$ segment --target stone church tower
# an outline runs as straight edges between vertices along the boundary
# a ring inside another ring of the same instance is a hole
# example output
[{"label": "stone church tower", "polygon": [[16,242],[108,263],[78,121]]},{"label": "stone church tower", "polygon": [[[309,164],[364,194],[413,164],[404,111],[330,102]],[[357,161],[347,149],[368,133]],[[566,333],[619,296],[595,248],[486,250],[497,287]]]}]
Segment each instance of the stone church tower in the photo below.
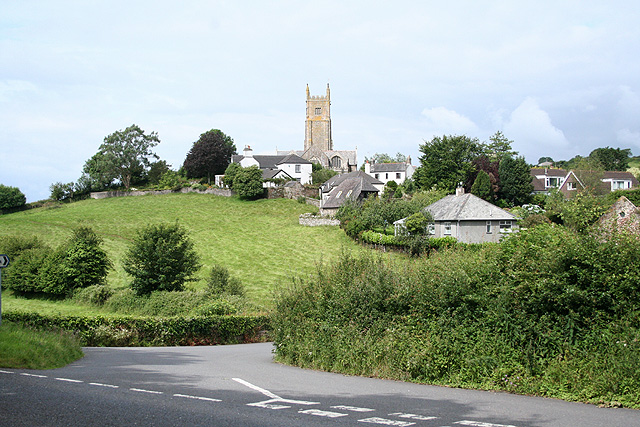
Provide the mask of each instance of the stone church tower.
[{"label": "stone church tower", "polygon": [[329,85],[327,83],[326,96],[311,96],[308,84],[306,90],[306,115],[305,130],[304,151],[319,151],[321,152],[333,150],[333,144],[331,132],[330,103],[330,92]]}]

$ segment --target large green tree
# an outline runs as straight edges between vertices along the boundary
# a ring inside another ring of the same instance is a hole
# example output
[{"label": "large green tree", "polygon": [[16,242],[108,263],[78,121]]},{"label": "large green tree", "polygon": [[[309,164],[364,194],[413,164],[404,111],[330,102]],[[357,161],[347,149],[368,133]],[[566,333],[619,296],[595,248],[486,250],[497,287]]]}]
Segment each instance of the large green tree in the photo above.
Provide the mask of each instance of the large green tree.
[{"label": "large green tree", "polygon": [[471,193],[480,198],[487,201],[492,201],[493,195],[491,183],[490,178],[488,173],[483,170],[480,170],[471,188]]},{"label": "large green tree", "polygon": [[7,186],[0,184],[0,211],[5,210],[9,210],[22,207],[26,204],[26,198],[24,194],[16,187]]},{"label": "large green tree", "polygon": [[628,168],[632,150],[628,149],[612,148],[608,146],[604,148],[597,148],[590,153],[589,157],[598,161],[606,171],[626,171]]},{"label": "large green tree", "polygon": [[123,267],[126,273],[134,277],[130,287],[139,295],[145,295],[157,290],[168,291],[179,291],[184,289],[185,282],[192,280],[193,276],[200,268],[199,258],[195,250],[194,245],[184,228],[176,224],[164,224],[150,225],[139,230],[123,259]]},{"label": "large green tree", "polygon": [[210,182],[212,176],[224,174],[225,170],[230,163],[231,156],[236,154],[236,147],[232,138],[226,135],[221,131],[217,129],[213,129],[200,135],[199,140],[194,143],[187,155],[183,165],[188,178],[208,178]]},{"label": "large green tree", "polygon": [[490,141],[484,144],[484,152],[490,159],[494,161],[498,161],[504,157],[512,157],[517,156],[518,153],[512,149],[513,141],[508,139],[501,131],[498,131],[488,139]]},{"label": "large green tree", "polygon": [[99,148],[98,153],[88,160],[83,170],[98,187],[102,186],[107,187],[117,179],[128,190],[134,178],[141,175],[151,164],[151,159],[159,158],[152,150],[160,141],[155,131],[147,135],[141,128],[134,124],[125,129],[117,131],[107,136]]},{"label": "large green tree", "polygon": [[475,170],[471,162],[483,152],[483,145],[475,138],[463,136],[450,136],[436,137],[420,146],[420,165],[414,173],[413,179],[420,188],[427,189],[435,188],[453,192],[460,181],[466,183],[468,176]]},{"label": "large green tree", "polygon": [[523,157],[504,157],[500,162],[499,166],[500,186],[499,197],[504,200],[511,206],[519,206],[530,201],[533,190],[532,177],[530,173],[530,168]]},{"label": "large green tree", "polygon": [[261,169],[254,165],[246,168],[242,168],[238,170],[233,181],[233,190],[237,193],[240,198],[247,199],[255,199],[260,197],[264,192],[262,174]]}]

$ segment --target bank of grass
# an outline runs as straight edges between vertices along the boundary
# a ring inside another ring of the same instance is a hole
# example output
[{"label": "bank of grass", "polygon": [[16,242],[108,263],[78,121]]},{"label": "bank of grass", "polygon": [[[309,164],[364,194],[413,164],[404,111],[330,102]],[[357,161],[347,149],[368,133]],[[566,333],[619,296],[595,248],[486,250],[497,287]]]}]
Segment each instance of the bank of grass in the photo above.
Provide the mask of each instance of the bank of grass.
[{"label": "bank of grass", "polygon": [[[337,227],[303,227],[298,224],[298,216],[303,213],[317,211],[314,207],[286,199],[248,201],[218,196],[190,193],[116,198],[100,200],[89,200],[20,212],[0,216],[0,235],[35,235],[52,246],[56,246],[69,237],[73,228],[79,225],[89,226],[104,239],[104,246],[115,266],[108,278],[108,283],[114,290],[128,287],[129,280],[120,261],[137,229],[148,224],[177,221],[188,230],[202,261],[203,266],[198,275],[198,281],[188,285],[193,289],[203,289],[211,267],[215,262],[224,266],[245,285],[250,302],[259,307],[270,308],[272,291],[291,281],[293,277],[305,276],[313,272],[317,263],[322,261],[329,262],[344,248],[363,251]],[[18,301],[9,295],[2,301],[10,311]],[[34,303],[41,309],[50,304],[60,307],[58,302],[39,301]],[[22,310],[30,302],[19,302]]]},{"label": "bank of grass", "polygon": [[78,340],[69,334],[61,332],[50,332],[35,330],[18,325],[4,320],[0,326],[0,367],[20,369],[52,369],[62,367],[84,356]]}]

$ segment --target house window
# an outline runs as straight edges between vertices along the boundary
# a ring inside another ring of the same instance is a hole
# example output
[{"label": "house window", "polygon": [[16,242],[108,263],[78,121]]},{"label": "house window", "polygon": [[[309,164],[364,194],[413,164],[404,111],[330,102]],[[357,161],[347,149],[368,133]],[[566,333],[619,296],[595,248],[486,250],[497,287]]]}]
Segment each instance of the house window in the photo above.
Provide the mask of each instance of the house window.
[{"label": "house window", "polygon": [[385,179],[388,180],[389,176],[389,175],[387,172],[385,175]]},{"label": "house window", "polygon": [[449,222],[445,222],[444,225],[444,235],[450,235],[452,234],[452,230],[451,223]]},{"label": "house window", "polygon": [[340,198],[341,194],[342,194],[342,190],[341,190],[337,193],[336,198]]},{"label": "house window", "polygon": [[297,164],[295,166],[295,173],[301,173],[301,165]]},{"label": "house window", "polygon": [[561,178],[559,177],[547,177],[546,179],[545,186],[546,188],[555,187],[559,187],[561,182]]},{"label": "house window", "polygon": [[396,179],[401,179],[401,173],[396,173]]},{"label": "house window", "polygon": [[322,108],[320,107],[316,107],[315,109],[315,113],[316,115],[320,115],[322,112]]},{"label": "house window", "polygon": [[510,220],[506,220],[504,221],[500,221],[500,225],[499,225],[501,234],[502,233],[510,233],[512,230],[512,221]]},{"label": "house window", "polygon": [[341,168],[342,166],[342,162],[340,157],[336,156],[334,156],[331,160],[331,167],[334,168]]},{"label": "house window", "polygon": [[626,185],[627,181],[612,181],[612,190],[613,190],[629,188],[631,187]]},{"label": "house window", "polygon": [[492,232],[492,222],[490,221],[486,221],[486,232],[487,234],[491,234]]},{"label": "house window", "polygon": [[427,231],[429,235],[435,235],[435,224],[433,223],[429,223],[427,227]]},{"label": "house window", "polygon": [[352,193],[352,190],[349,190],[346,196],[345,197],[345,198],[349,198]]},{"label": "house window", "polygon": [[376,173],[375,175],[375,179],[379,179],[379,173]]},{"label": "house window", "polygon": [[569,182],[567,185],[567,189],[570,190],[576,190],[577,188],[576,183],[574,182]]}]

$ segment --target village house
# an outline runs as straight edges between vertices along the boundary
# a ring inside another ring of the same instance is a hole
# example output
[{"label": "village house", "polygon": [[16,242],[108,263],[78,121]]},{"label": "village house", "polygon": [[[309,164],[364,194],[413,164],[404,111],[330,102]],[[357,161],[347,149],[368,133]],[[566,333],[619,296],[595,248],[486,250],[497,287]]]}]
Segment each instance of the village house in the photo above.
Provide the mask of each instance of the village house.
[{"label": "village house", "polygon": [[356,171],[334,176],[325,182],[319,189],[320,197],[321,201],[320,206],[320,211],[321,215],[334,215],[342,204],[348,200],[362,200],[368,197],[377,196],[384,189],[384,184],[380,181],[361,171]]},{"label": "village house", "polygon": [[[257,166],[262,170],[262,176],[264,180],[281,179],[290,180],[294,180],[303,184],[311,183],[312,163],[294,154],[278,155],[253,155],[252,149],[246,145],[243,151],[243,155],[233,155],[230,162],[240,164],[242,167]],[[268,180],[265,184],[269,186]]]},{"label": "village house", "polygon": [[[585,188],[584,184],[578,177],[575,171],[552,168],[547,166],[547,167],[532,168],[530,172],[533,178],[534,193],[548,194],[552,189],[556,188],[567,198],[572,197],[577,191]],[[601,183],[600,192],[605,193],[621,189],[630,189],[637,188],[639,183],[635,176],[629,172],[621,171],[603,171],[600,178]]]},{"label": "village house", "polygon": [[[449,195],[424,208],[432,217],[433,221],[428,225],[427,234],[431,237],[455,237],[459,242],[470,243],[499,242],[502,237],[518,230],[517,219],[514,215],[472,194],[465,193],[463,187],[458,187],[455,195]],[[405,223],[407,217],[394,222],[395,234],[401,235],[406,233]]]},{"label": "village house", "polygon": [[415,170],[415,167],[411,165],[411,161],[409,157],[406,162],[394,163],[376,163],[370,164],[369,162],[365,162],[365,173],[386,184],[391,181],[395,181],[399,185],[403,184],[405,180],[411,178]]}]

